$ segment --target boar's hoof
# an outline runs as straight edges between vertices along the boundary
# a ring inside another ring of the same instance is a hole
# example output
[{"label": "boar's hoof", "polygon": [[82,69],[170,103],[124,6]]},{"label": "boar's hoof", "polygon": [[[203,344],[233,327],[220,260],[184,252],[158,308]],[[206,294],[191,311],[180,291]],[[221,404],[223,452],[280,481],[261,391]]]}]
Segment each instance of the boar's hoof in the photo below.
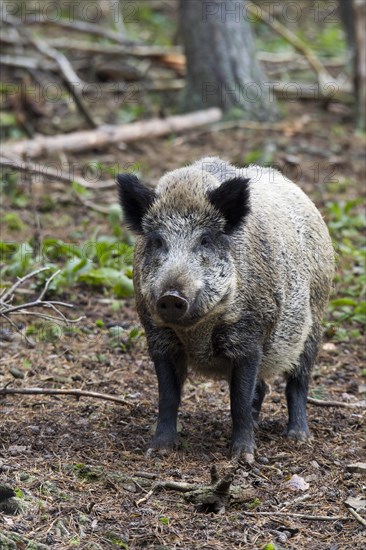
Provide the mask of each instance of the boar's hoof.
[{"label": "boar's hoof", "polygon": [[168,455],[172,452],[173,448],[154,448],[150,447],[146,452],[146,458],[149,458],[153,456],[159,456],[163,457]]},{"label": "boar's hoof", "polygon": [[148,456],[155,452],[159,452],[161,454],[168,454],[176,448],[176,438],[174,437],[163,436],[159,435],[159,436],[155,435],[147,452]]},{"label": "boar's hoof", "polygon": [[287,432],[287,436],[289,439],[301,442],[309,442],[313,439],[309,431],[293,429],[289,429]]},{"label": "boar's hoof", "polygon": [[249,449],[246,446],[238,444],[234,444],[232,447],[231,452],[231,458],[235,459],[239,459],[251,465],[254,461],[254,449]]}]

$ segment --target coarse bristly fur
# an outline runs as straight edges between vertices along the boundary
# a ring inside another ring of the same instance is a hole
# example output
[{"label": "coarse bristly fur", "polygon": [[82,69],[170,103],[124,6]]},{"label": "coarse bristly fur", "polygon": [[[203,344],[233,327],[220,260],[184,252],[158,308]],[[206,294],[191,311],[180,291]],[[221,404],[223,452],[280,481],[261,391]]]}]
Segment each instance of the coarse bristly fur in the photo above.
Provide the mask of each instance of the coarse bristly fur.
[{"label": "coarse bristly fur", "polygon": [[[205,375],[226,378],[230,383],[233,426],[232,454],[243,454],[250,462],[253,458],[252,421],[257,419],[265,391],[265,381],[283,372],[287,379],[286,393],[289,411],[288,435],[296,439],[306,439],[309,435],[305,411],[308,380],[321,340],[321,323],[332,282],[334,264],[332,244],[325,223],[315,206],[302,190],[276,170],[252,165],[245,168],[237,168],[216,157],[207,157],[190,166],[172,171],[163,176],[153,192],[131,175],[118,176],[120,197],[126,221],[137,234],[134,264],[134,280],[137,309],[145,329],[151,356],[154,361],[159,383],[159,413],[158,426],[152,447],[156,449],[173,446],[176,436],[175,425],[180,396],[187,369],[198,371]],[[161,296],[177,296],[186,309],[181,317],[167,320],[158,309]]]}]

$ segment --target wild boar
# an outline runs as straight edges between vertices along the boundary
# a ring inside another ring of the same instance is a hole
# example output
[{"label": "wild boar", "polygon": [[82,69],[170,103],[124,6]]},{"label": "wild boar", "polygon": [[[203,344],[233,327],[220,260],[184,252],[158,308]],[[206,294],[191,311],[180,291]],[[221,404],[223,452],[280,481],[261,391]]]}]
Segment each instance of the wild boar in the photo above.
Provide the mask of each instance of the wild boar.
[{"label": "wild boar", "polygon": [[177,413],[188,368],[208,376],[226,378],[230,388],[232,426],[231,454],[252,462],[254,458],[254,423],[258,418],[265,393],[266,380],[281,373],[287,378],[286,393],[289,415],[287,436],[296,440],[306,440],[309,436],[306,411],[309,376],[321,342],[322,320],[332,282],[334,264],[332,243],[326,226],[318,210],[301,189],[276,170],[252,165],[245,168],[237,168],[216,157],[207,157],[189,166],[172,171],[163,176],[154,191],[144,185],[132,174],[118,175],[119,195],[126,222],[137,235],[134,259],[134,285],[138,313],[145,330],[150,354],[155,366],[159,390],[159,408],[156,432],[151,445],[152,450],[174,448],[177,436]]}]

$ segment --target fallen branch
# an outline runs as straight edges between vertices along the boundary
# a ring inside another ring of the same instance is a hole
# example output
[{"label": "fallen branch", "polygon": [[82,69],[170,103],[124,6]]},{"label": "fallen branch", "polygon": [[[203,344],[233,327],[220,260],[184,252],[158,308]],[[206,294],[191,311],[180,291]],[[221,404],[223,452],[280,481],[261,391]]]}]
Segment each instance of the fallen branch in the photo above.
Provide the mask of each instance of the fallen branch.
[{"label": "fallen branch", "polygon": [[30,395],[70,395],[78,397],[90,397],[103,400],[124,404],[132,408],[134,405],[123,398],[108,394],[104,394],[96,392],[84,390],[76,389],[63,389],[41,388],[36,387],[34,388],[14,388],[4,387],[0,389],[0,395],[13,395],[17,394]]},{"label": "fallen branch", "polygon": [[327,98],[330,92],[334,93],[334,87],[331,91],[328,87],[336,86],[341,91],[339,81],[335,80],[321,63],[314,53],[305,42],[296,36],[293,32],[283,25],[276,19],[270,16],[270,14],[264,10],[252,4],[248,3],[246,7],[249,13],[253,16],[258,18],[265,23],[286,40],[296,49],[303,54],[306,59],[317,75],[319,84],[319,88],[322,95]]},{"label": "fallen branch", "polygon": [[268,85],[273,91],[273,92],[278,98],[286,100],[295,100],[300,99],[316,101],[320,98],[325,98],[328,100],[336,101],[346,103],[354,103],[354,98],[351,87],[342,85],[342,88],[337,81],[332,80],[323,85],[319,84],[307,84],[296,81],[294,82],[269,82]]},{"label": "fallen branch", "polygon": [[[174,91],[181,91],[184,87],[184,78],[167,78],[148,82],[140,81],[138,85],[134,84],[137,88],[126,87],[125,83],[112,82],[102,83],[98,84],[103,92],[108,93],[121,94],[136,93],[145,91],[149,92]],[[266,85],[279,99],[288,100],[307,100],[314,101],[324,97],[324,93],[320,90],[319,84],[311,84],[295,81],[291,82],[273,81],[269,81]],[[328,85],[326,99],[346,103],[354,103],[354,97],[352,93],[351,86],[343,86],[342,90],[337,83],[331,81]]]},{"label": "fallen branch", "polygon": [[[23,25],[40,25],[44,24],[48,26],[55,26],[56,28],[74,31],[78,31],[78,32],[106,38],[111,41],[125,45],[133,45],[135,42],[129,39],[124,38],[117,32],[106,29],[99,25],[79,20],[74,20],[52,19],[48,17],[43,19],[37,15],[34,17],[28,17],[23,21]],[[7,15],[5,22],[9,19],[9,15]]]},{"label": "fallen branch", "polygon": [[77,40],[66,40],[63,38],[50,39],[49,43],[55,48],[60,49],[75,50],[93,54],[102,54],[115,57],[128,56],[139,58],[164,58],[168,55],[183,55],[181,52],[181,48],[168,48],[160,46],[149,46],[136,44],[128,45],[114,46],[106,44],[100,44]]},{"label": "fallen branch", "polygon": [[195,483],[168,481],[157,481],[146,495],[137,501],[136,506],[146,501],[157,491],[163,489],[176,491],[184,493],[184,499],[194,505],[197,511],[209,513],[212,512],[216,513],[223,509],[231,501],[238,503],[244,502],[253,498],[255,492],[253,487],[232,486],[233,477],[233,473],[228,473],[220,479],[215,464],[210,468],[211,483],[206,485]]},{"label": "fallen branch", "polygon": [[[91,42],[84,40],[80,40],[60,38],[48,38],[47,43],[54,48],[68,51],[73,50],[93,54],[102,54],[111,57],[117,57],[128,56],[140,58],[163,60],[171,56],[175,56],[179,57],[181,66],[185,66],[185,56],[182,52],[182,47],[170,47],[138,44],[132,43],[131,45],[127,44],[115,45]],[[257,56],[259,61],[272,64],[279,64],[290,63],[299,64],[301,68],[305,63],[308,64],[304,58],[295,52],[276,52],[258,51]],[[7,32],[3,32],[0,37],[0,43],[7,45],[21,45],[27,43],[22,39],[18,40],[11,36]],[[346,57],[339,58],[338,57],[327,59],[324,63],[324,67],[343,67],[348,61]]]},{"label": "fallen branch", "polygon": [[224,476],[220,479],[217,472],[215,465],[213,465],[210,471],[211,477],[211,484],[207,486],[203,486],[197,489],[187,492],[184,496],[185,500],[194,504],[196,510],[200,512],[211,513],[217,513],[225,509],[229,501],[230,495],[230,490],[233,479],[233,475],[231,473]]},{"label": "fallen branch", "polygon": [[309,397],[308,397],[307,401],[312,404],[315,405],[323,407],[335,407],[355,409],[361,408],[365,409],[366,407],[366,401],[361,401],[353,403],[349,403],[329,400],[321,400]]},{"label": "fallen branch", "polygon": [[42,155],[51,155],[57,153],[70,151],[75,152],[88,150],[98,147],[102,147],[116,143],[131,142],[136,140],[162,136],[172,133],[176,133],[188,130],[195,127],[219,121],[223,113],[217,107],[205,110],[181,115],[172,116],[165,119],[152,119],[148,121],[136,122],[119,126],[102,126],[93,131],[81,131],[65,135],[47,136],[40,136],[32,140],[26,140],[11,144],[2,146],[2,154],[6,157],[28,155],[26,156],[32,158]]},{"label": "fallen branch", "polygon": [[197,138],[204,134],[239,129],[269,132],[268,131],[280,132],[278,131],[289,132],[295,134],[303,131],[304,126],[311,120],[307,114],[297,120],[295,124],[291,125],[287,122],[261,123],[263,122],[237,120],[235,121],[221,122],[214,124],[208,128],[204,128],[191,133],[187,136],[177,137],[174,144],[178,146],[180,145]]}]

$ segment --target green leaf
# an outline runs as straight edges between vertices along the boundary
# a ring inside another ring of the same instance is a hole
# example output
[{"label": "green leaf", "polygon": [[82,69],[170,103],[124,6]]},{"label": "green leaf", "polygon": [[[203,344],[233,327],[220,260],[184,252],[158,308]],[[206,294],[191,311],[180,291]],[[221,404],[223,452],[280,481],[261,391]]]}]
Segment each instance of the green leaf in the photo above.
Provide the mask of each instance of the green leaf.
[{"label": "green leaf", "polygon": [[133,295],[133,282],[120,271],[116,269],[108,267],[100,267],[102,268],[91,269],[86,273],[81,274],[79,277],[79,281],[95,286],[102,286],[113,287],[113,290],[118,297],[125,297]]},{"label": "green leaf", "polygon": [[122,274],[121,273],[120,279],[116,285],[114,285],[113,290],[114,294],[119,298],[129,297],[133,296],[134,292],[133,281],[129,278]]},{"label": "green leaf", "polygon": [[357,306],[357,301],[351,298],[338,298],[331,301],[330,304],[333,307],[352,306],[354,307]]}]

